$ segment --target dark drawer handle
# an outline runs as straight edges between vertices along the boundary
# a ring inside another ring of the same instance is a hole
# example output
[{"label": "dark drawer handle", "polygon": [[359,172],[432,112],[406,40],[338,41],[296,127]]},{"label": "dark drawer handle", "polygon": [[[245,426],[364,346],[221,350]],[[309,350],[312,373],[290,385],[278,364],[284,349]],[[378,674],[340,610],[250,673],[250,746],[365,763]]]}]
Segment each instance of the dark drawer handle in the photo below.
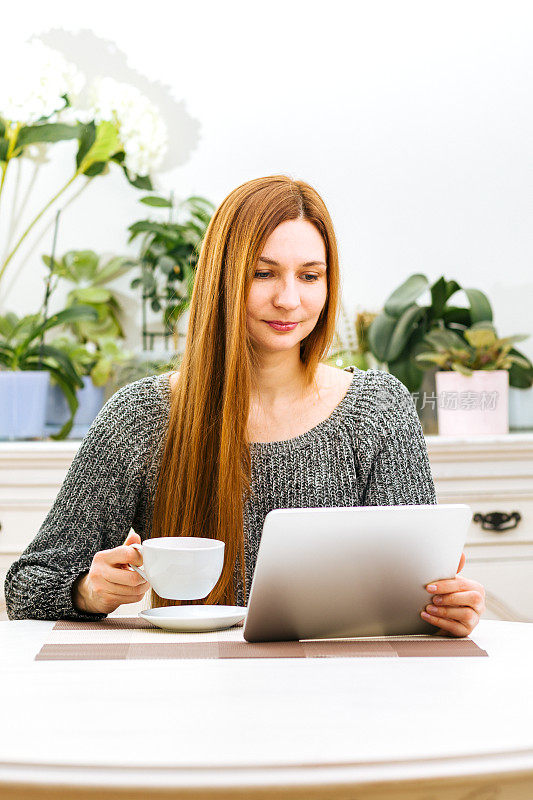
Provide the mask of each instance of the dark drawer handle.
[{"label": "dark drawer handle", "polygon": [[516,528],[521,519],[520,513],[514,510],[511,514],[496,511],[485,514],[479,513],[475,513],[473,517],[473,522],[481,522],[482,529],[500,532],[510,530]]}]

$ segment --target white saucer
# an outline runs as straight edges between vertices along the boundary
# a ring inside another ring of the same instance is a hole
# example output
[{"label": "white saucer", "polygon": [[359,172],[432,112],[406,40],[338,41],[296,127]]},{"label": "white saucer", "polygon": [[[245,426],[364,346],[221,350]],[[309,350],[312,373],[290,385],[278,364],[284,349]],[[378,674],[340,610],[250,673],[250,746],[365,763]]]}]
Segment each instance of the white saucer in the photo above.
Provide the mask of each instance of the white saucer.
[{"label": "white saucer", "polygon": [[247,608],[238,606],[212,605],[188,605],[178,606],[162,607],[141,611],[138,615],[153,624],[163,629],[184,632],[196,632],[222,630],[230,627],[242,621],[246,617]]}]

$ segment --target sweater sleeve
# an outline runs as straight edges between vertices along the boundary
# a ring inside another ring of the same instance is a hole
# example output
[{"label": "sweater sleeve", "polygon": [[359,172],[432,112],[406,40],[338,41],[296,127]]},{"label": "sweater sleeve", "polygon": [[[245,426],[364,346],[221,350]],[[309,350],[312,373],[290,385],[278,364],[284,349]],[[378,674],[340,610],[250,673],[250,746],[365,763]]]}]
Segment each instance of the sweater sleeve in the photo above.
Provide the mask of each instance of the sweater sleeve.
[{"label": "sweater sleeve", "polygon": [[79,611],[73,604],[71,592],[73,583],[79,575],[89,571],[93,557],[99,550],[113,548],[123,543],[132,525],[145,469],[146,416],[143,412],[143,394],[138,381],[124,387],[114,394],[101,409],[81,443],[52,507],[34,538],[8,570],[4,583],[8,619],[62,619],[95,620],[107,617],[105,613],[96,614]]},{"label": "sweater sleeve", "polygon": [[409,392],[403,383],[390,373],[380,372],[373,394],[375,405],[374,418],[378,424],[374,430],[376,445],[363,493],[362,505],[412,505],[437,504],[435,488],[429,461],[426,443],[415,405]]}]

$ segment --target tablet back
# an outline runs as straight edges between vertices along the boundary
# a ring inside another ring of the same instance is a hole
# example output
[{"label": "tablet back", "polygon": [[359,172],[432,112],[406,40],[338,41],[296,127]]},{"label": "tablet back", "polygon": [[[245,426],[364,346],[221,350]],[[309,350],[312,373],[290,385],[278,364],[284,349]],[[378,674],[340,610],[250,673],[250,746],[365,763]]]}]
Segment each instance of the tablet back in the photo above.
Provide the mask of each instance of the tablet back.
[{"label": "tablet back", "polygon": [[248,641],[271,641],[362,636],[435,633],[437,628],[421,618],[420,613],[431,600],[431,595],[424,587],[435,580],[455,577],[472,515],[471,507],[462,504],[276,509],[266,514],[249,600],[243,636]]}]

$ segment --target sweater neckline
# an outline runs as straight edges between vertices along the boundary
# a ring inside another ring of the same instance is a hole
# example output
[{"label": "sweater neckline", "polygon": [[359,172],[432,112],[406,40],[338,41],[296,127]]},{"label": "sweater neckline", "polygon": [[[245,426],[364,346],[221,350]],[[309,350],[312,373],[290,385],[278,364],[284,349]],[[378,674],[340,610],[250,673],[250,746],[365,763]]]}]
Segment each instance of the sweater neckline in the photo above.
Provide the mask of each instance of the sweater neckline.
[{"label": "sweater neckline", "polygon": [[[289,439],[264,442],[249,442],[250,453],[276,454],[282,451],[293,451],[324,438],[336,428],[338,420],[352,404],[357,388],[359,375],[362,371],[353,365],[344,369],[353,373],[353,377],[344,396],[333,410],[329,416],[307,431]],[[159,378],[163,380],[163,386],[167,400],[170,402],[170,378],[171,372],[160,374]]]}]

